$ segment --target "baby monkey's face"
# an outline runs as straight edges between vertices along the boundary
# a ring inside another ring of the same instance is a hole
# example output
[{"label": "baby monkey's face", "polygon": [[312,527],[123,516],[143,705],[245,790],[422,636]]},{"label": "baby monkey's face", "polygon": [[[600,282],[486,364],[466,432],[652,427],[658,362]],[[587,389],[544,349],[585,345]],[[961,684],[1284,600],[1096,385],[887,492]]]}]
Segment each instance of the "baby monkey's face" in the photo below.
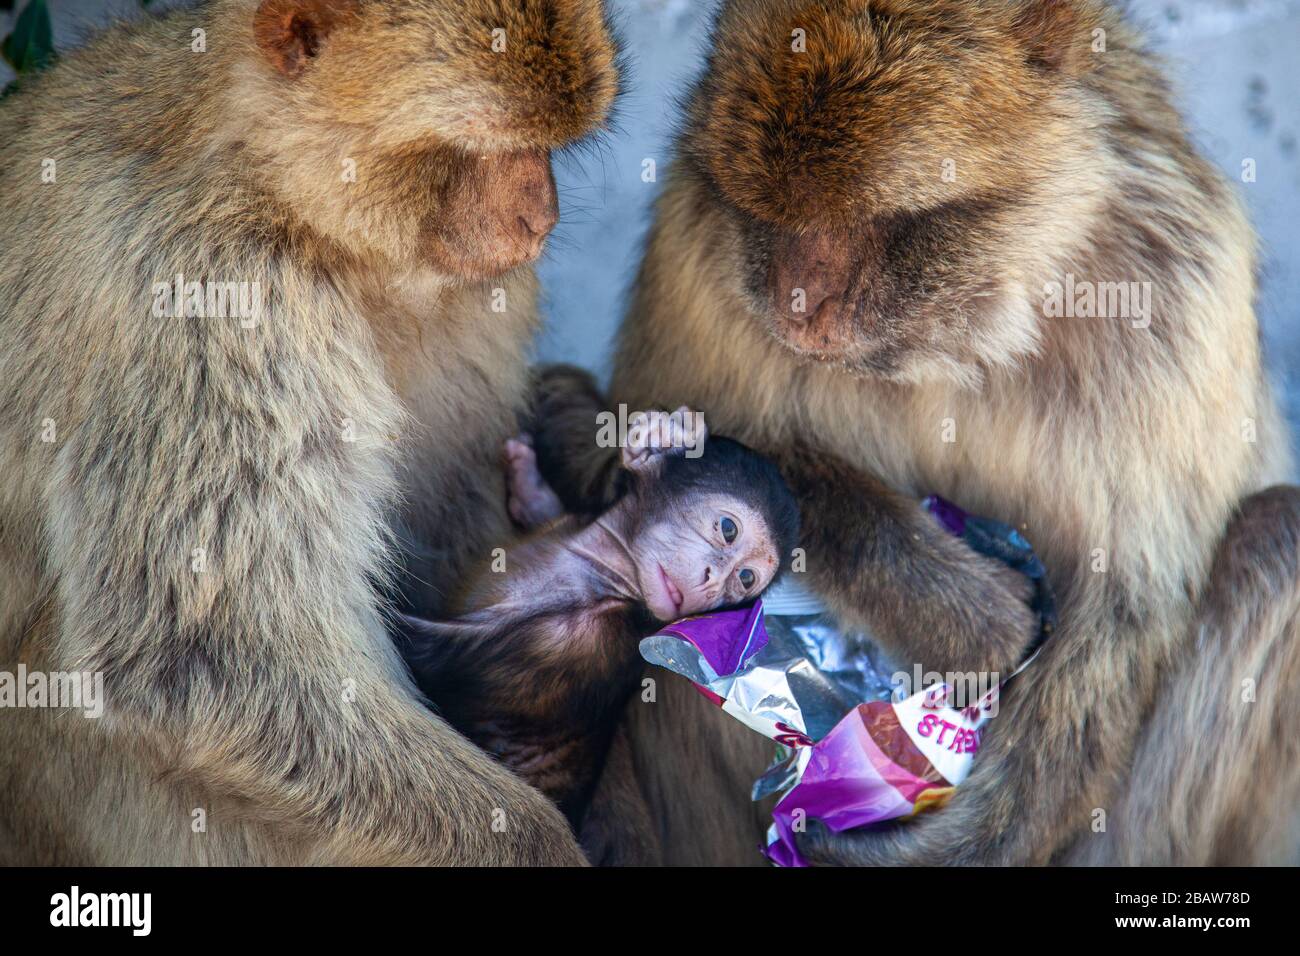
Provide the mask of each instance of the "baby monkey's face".
[{"label": "baby monkey's face", "polygon": [[779,566],[778,552],[768,522],[754,509],[730,495],[710,494],[671,502],[647,516],[630,541],[630,550],[635,557],[637,584],[647,608],[660,620],[667,622],[748,600],[760,594],[775,577]]}]

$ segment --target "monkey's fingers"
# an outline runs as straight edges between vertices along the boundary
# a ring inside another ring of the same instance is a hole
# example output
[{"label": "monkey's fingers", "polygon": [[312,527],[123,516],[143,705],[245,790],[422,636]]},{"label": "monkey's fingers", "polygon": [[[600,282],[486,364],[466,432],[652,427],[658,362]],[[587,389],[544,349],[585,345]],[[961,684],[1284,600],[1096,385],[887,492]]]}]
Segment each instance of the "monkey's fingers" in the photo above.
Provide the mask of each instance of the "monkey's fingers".
[{"label": "monkey's fingers", "polygon": [[634,413],[629,419],[628,444],[634,449],[647,455],[680,452],[698,447],[705,439],[707,435],[703,414],[692,410],[687,406],[683,406],[672,412],[658,410]]},{"label": "monkey's fingers", "polygon": [[[922,839],[925,830],[932,829],[937,818],[926,817],[916,821],[899,822],[885,826],[833,832],[819,820],[808,819],[804,832],[795,834],[796,846],[806,862],[813,866],[895,866],[946,865],[952,859],[937,847],[932,854],[920,848],[929,842]],[[952,852],[956,854],[958,847],[953,845]]]},{"label": "monkey's fingers", "polygon": [[709,433],[703,412],[694,410],[684,404],[673,413],[677,421],[681,422],[682,440],[682,447],[689,448],[697,448],[707,440]]}]

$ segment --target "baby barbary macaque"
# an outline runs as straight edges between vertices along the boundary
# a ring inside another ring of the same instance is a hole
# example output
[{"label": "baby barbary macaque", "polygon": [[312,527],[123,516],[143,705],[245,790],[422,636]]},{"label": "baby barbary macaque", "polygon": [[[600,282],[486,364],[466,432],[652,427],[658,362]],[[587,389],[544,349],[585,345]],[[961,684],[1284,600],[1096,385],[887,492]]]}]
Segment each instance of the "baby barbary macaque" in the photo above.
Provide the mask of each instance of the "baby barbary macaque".
[{"label": "baby barbary macaque", "polygon": [[623,453],[622,493],[611,507],[589,524],[564,514],[559,500],[541,478],[532,449],[522,439],[506,443],[510,513],[523,527],[537,531],[472,577],[449,622],[403,618],[407,658],[418,683],[442,715],[467,736],[553,799],[576,826],[582,815],[620,713],[643,671],[637,643],[664,623],[752,600],[773,582],[798,542],[799,520],[796,502],[773,464],[739,443],[725,438],[708,439],[702,414],[683,410],[633,415]]}]

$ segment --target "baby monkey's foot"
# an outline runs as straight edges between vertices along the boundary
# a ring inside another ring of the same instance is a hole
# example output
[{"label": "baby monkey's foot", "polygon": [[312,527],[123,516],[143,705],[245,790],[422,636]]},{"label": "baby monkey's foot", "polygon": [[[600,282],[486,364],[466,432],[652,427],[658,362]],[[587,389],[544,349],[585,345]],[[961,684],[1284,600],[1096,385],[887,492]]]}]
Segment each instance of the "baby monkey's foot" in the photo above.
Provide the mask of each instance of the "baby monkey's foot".
[{"label": "baby monkey's foot", "polygon": [[564,509],[560,499],[542,477],[537,465],[536,455],[529,441],[529,437],[525,435],[505,442],[504,454],[507,477],[507,505],[509,514],[514,521],[526,530],[531,530],[563,516]]}]

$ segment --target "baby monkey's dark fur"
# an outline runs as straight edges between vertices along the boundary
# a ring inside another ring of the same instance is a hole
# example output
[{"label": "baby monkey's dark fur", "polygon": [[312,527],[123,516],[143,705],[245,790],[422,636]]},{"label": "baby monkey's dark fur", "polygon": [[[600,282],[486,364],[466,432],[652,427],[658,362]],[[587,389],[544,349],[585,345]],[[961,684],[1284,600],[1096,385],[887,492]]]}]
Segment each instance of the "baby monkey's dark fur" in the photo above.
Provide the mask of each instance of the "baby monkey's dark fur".
[{"label": "baby monkey's dark fur", "polygon": [[[621,472],[621,493],[611,508],[590,520],[569,514],[553,520],[474,576],[456,608],[457,619],[439,623],[404,617],[403,651],[422,690],[456,728],[554,800],[577,829],[588,803],[616,725],[643,672],[637,643],[660,628],[662,618],[688,616],[751,599],[774,581],[800,534],[797,505],[775,466],[738,442],[716,437],[697,459],[656,449]],[[556,515],[562,506],[536,474],[536,461],[522,444],[511,443],[528,454],[512,475],[511,493],[548,495]],[[660,586],[660,573],[682,583],[675,608],[656,614],[647,596]],[[709,542],[711,514],[740,515],[730,527],[735,540]],[[729,579],[753,568],[748,591]]]}]

